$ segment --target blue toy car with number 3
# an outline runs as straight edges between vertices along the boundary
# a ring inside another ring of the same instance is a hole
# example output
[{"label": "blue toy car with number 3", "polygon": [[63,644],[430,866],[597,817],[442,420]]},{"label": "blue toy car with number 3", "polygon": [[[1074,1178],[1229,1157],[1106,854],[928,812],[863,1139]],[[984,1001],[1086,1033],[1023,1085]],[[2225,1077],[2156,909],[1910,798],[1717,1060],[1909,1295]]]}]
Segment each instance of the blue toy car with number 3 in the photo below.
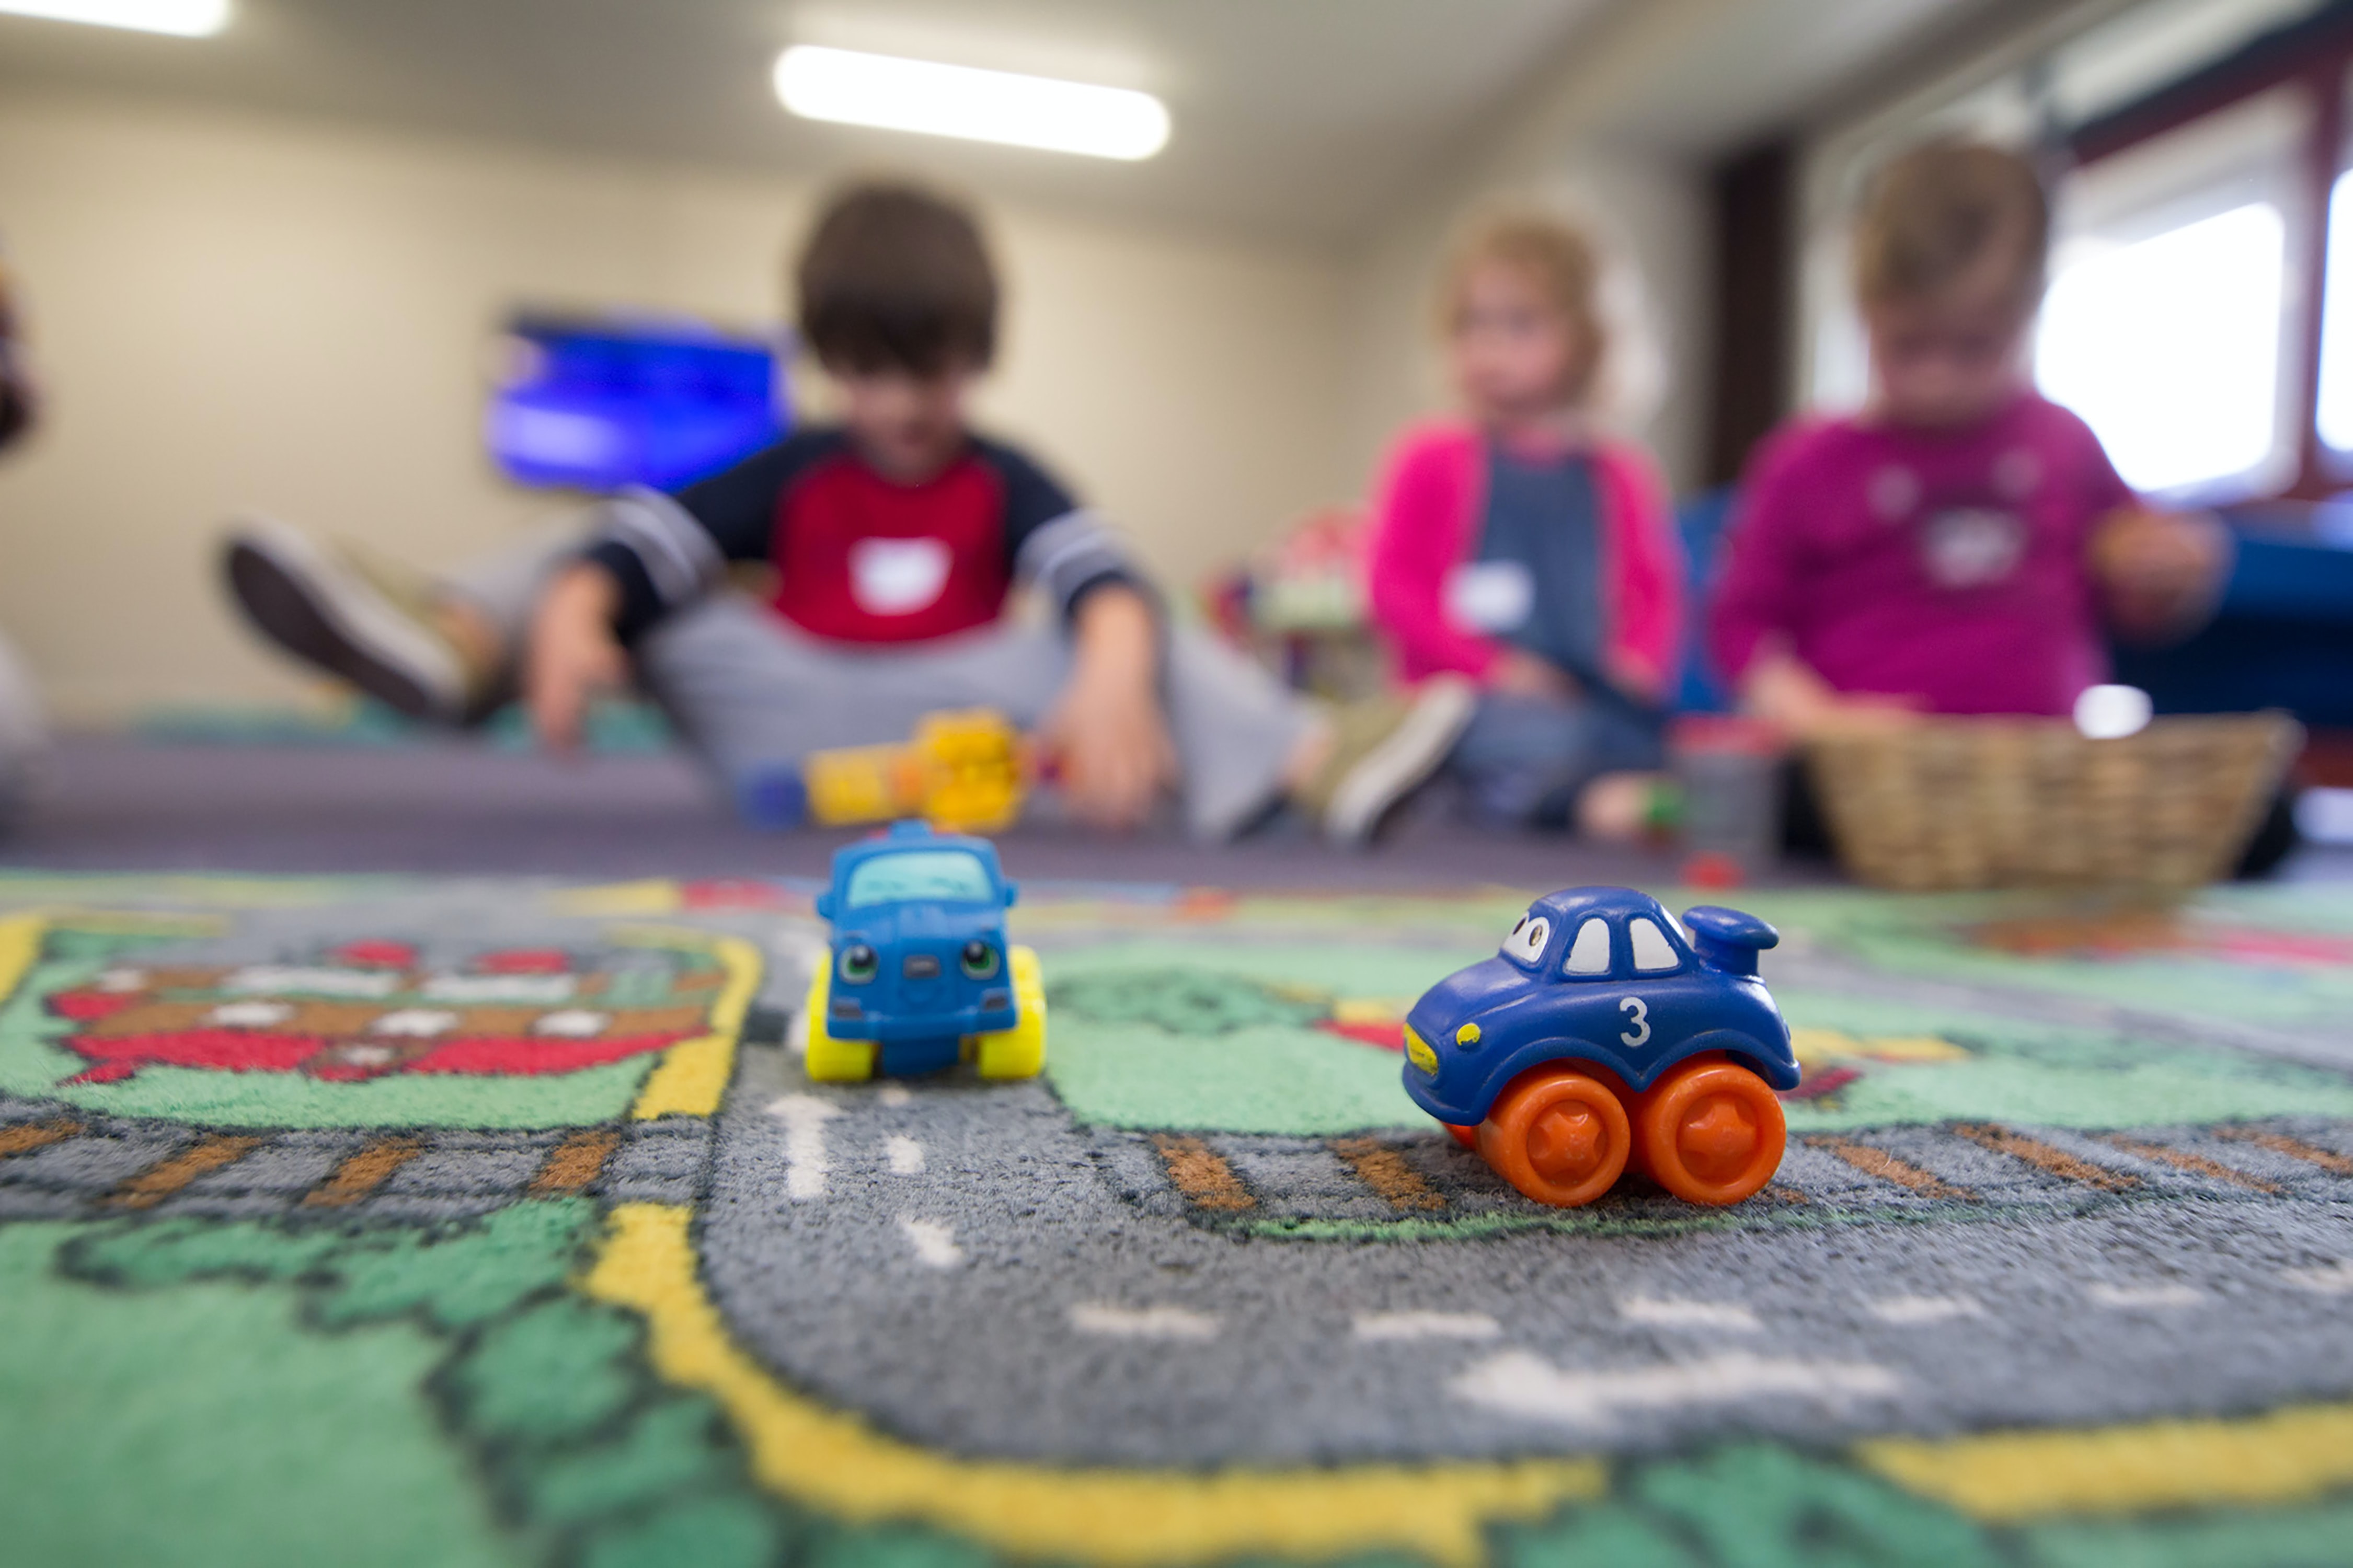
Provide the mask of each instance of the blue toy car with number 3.
[{"label": "blue toy car with number 3", "polygon": [[1654,898],[1629,889],[1580,887],[1535,900],[1493,957],[1458,972],[1423,994],[1404,1025],[1407,1092],[1521,1192],[1542,1204],[1586,1205],[1606,1193],[1630,1163],[1680,1197],[1709,1205],[1736,1203],[1760,1190],[1779,1167],[1787,1131],[1777,1091],[1795,1088],[1801,1075],[1782,1016],[1758,975],[1757,952],[1778,942],[1776,930],[1753,915],[1718,907],[1692,908],[1678,924]]},{"label": "blue toy car with number 3", "polygon": [[984,1079],[1033,1078],[1044,1066],[1047,1005],[1035,952],[1008,944],[1004,914],[1018,889],[1003,877],[995,847],[983,838],[937,834],[922,822],[901,822],[881,836],[844,847],[834,854],[829,887],[817,900],[817,911],[832,924],[828,962],[815,969],[801,1016],[807,1073],[814,1080],[844,1081],[923,1073],[969,1060]]}]

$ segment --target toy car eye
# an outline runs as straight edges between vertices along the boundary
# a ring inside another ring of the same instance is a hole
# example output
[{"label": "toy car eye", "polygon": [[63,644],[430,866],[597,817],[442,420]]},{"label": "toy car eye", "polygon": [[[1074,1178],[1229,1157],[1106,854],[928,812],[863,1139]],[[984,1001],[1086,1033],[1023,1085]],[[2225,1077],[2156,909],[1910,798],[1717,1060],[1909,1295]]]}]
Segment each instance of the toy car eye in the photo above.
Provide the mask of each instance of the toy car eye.
[{"label": "toy car eye", "polygon": [[871,947],[864,943],[853,943],[844,949],[840,955],[839,965],[839,973],[844,980],[852,983],[863,983],[872,980],[879,971],[879,956]]},{"label": "toy car eye", "polygon": [[962,972],[973,980],[986,980],[994,976],[999,969],[999,956],[996,948],[985,941],[976,939],[965,944],[960,954]]},{"label": "toy car eye", "polygon": [[1542,917],[1524,917],[1503,943],[1501,950],[1504,956],[1525,963],[1535,963],[1544,952],[1549,933],[1549,922]]}]

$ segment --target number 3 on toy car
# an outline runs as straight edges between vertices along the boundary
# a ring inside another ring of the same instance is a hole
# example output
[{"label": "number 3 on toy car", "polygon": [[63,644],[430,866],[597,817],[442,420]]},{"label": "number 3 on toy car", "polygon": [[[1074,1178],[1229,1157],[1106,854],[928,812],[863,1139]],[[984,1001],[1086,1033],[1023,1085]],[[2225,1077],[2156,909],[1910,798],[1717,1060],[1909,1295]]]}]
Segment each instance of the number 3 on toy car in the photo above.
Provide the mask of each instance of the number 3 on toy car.
[{"label": "number 3 on toy car", "polygon": [[1630,1016],[1634,1029],[1620,1034],[1620,1042],[1630,1047],[1640,1047],[1650,1040],[1652,1031],[1648,1020],[1647,1003],[1640,997],[1629,996],[1620,999],[1620,1007]]}]

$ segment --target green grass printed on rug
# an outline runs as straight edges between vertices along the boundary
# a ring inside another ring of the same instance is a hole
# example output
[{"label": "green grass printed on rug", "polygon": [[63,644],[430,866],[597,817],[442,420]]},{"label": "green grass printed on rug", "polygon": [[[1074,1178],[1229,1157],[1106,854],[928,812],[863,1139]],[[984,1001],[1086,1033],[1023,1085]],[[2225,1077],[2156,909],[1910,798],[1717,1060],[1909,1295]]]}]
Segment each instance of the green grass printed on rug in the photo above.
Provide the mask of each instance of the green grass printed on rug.
[{"label": "green grass printed on rug", "polygon": [[[713,1405],[660,1384],[642,1361],[638,1320],[569,1289],[598,1220],[592,1205],[569,1199],[521,1203],[469,1227],[389,1227],[362,1234],[280,1224],[192,1220],[38,1227],[65,1276],[44,1289],[108,1305],[116,1314],[85,1356],[126,1384],[154,1384],[171,1405],[219,1413],[172,1439],[198,1447],[320,1455],[309,1468],[264,1464],[241,1489],[156,1500],[151,1529],[217,1531],[231,1546],[217,1560],[464,1563],[559,1559],[615,1568],[679,1562],[745,1568],[777,1559],[784,1526],[754,1489]],[[389,1541],[384,1556],[321,1550],[235,1554],[238,1529],[292,1484],[303,1485],[302,1511]],[[252,1344],[208,1349],[202,1310],[214,1300],[230,1300],[268,1328]],[[58,1512],[61,1534],[100,1528],[81,1515],[103,1512],[117,1468],[99,1470]],[[405,1443],[438,1468],[446,1482],[435,1496],[396,1487]],[[247,1362],[277,1356],[317,1373],[237,1382]],[[55,1561],[193,1561],[187,1554],[160,1552]],[[105,1439],[110,1406],[96,1404],[72,1413]],[[375,1520],[386,1508],[423,1521],[405,1533]],[[399,1345],[399,1358],[373,1367],[380,1342]]]},{"label": "green grass printed on rug", "polygon": [[1402,1055],[1306,1026],[1307,1020],[1328,1012],[1316,994],[1409,996],[1459,965],[1442,954],[1405,954],[1371,947],[1149,942],[1054,952],[1045,960],[1052,1010],[1047,1074],[1058,1094],[1082,1123],[1135,1129],[1180,1129],[1314,1136],[1366,1129],[1425,1127],[1429,1120],[1405,1097],[1398,1076]]},{"label": "green grass printed on rug", "polygon": [[[2187,949],[2097,956],[2020,954],[1978,944],[1967,929],[1983,921],[2099,907],[2090,896],[2062,891],[1900,895],[1835,889],[1757,892],[1748,900],[1761,916],[1852,955],[1883,973],[2063,994],[2142,1011],[2204,1016],[2239,1025],[2330,1026],[2353,1006],[2353,963],[2295,961]],[[2353,938],[2353,893],[2306,884],[2284,887],[2223,887],[2206,889],[2180,901],[2181,916],[2189,926],[2223,933]]]},{"label": "green grass printed on rug", "polygon": [[2084,1128],[2144,1127],[2299,1114],[2353,1116],[2353,1085],[2342,1077],[2239,1051],[2126,1039],[2089,1030],[2000,1018],[1966,1009],[1786,989],[1778,994],[1791,1026],[1837,1030],[1858,1037],[1929,1036],[1954,1042],[1971,1052],[1967,1060],[1888,1063],[1858,1060],[1861,1079],[1822,1100],[1785,1103],[1792,1133],[1976,1120]]},{"label": "green grass printed on rug", "polygon": [[[420,1385],[441,1355],[429,1332],[394,1320],[330,1340],[298,1331],[292,1294],[232,1280],[186,1286],[165,1297],[126,1294],[58,1277],[53,1257],[80,1226],[47,1223],[0,1226],[0,1556],[26,1563],[326,1563],[469,1567],[516,1562],[457,1451],[441,1440]],[[288,1411],[313,1412],[323,1420],[287,1420]]]}]

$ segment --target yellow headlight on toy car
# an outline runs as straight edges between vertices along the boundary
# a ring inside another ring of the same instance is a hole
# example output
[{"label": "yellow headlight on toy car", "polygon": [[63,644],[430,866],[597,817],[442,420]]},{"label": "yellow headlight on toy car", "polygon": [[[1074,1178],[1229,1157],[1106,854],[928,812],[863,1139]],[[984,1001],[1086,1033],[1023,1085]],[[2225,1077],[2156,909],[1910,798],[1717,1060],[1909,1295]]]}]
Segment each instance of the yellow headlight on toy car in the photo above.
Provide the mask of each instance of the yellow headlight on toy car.
[{"label": "yellow headlight on toy car", "polygon": [[1439,1061],[1435,1051],[1414,1029],[1409,1024],[1404,1026],[1404,1039],[1407,1055],[1413,1065],[1434,1077],[1439,1069]]}]

